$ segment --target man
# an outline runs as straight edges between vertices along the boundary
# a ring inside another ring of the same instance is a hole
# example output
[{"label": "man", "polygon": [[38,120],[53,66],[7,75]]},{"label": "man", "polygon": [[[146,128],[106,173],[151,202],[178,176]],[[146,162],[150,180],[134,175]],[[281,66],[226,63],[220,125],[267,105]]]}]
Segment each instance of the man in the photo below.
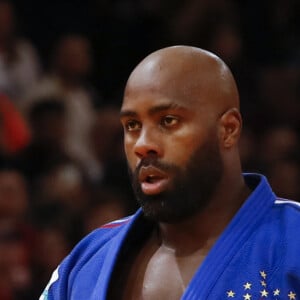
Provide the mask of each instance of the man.
[{"label": "man", "polygon": [[257,174],[242,175],[238,146],[242,123],[239,107],[239,97],[235,82],[229,69],[218,57],[204,50],[185,46],[177,46],[163,49],[151,54],[142,61],[131,74],[126,86],[120,118],[124,128],[124,144],[134,190],[141,209],[134,216],[108,224],[93,232],[80,243],[56,270],[41,299],[173,299],[298,299],[300,295],[300,241],[297,234],[300,223],[300,205],[294,202],[277,198],[272,191],[265,177]]}]

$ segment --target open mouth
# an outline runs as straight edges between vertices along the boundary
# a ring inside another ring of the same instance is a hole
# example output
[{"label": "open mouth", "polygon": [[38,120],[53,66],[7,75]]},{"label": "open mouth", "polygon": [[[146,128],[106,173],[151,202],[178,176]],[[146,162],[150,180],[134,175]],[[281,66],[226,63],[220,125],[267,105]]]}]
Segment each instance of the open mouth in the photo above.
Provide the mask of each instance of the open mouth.
[{"label": "open mouth", "polygon": [[161,192],[166,189],[167,186],[169,181],[169,177],[166,173],[159,169],[153,166],[147,166],[141,168],[139,174],[139,183],[140,181],[142,191],[146,194],[150,195],[157,194]]},{"label": "open mouth", "polygon": [[148,175],[145,179],[144,181],[148,183],[154,183],[159,180],[163,178],[162,177],[154,175]]}]

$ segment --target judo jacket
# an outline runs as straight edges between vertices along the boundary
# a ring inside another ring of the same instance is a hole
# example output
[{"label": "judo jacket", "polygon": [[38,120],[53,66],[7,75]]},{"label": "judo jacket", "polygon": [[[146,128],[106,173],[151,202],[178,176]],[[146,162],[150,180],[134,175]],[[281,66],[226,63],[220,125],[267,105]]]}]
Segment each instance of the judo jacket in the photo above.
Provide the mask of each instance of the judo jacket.
[{"label": "judo jacket", "polygon": [[[277,197],[273,192],[266,178],[258,174],[244,174],[245,180],[252,192],[219,237],[194,275],[182,296],[181,300],[214,300],[235,299],[250,300],[285,299],[289,300],[300,299],[300,203]],[[51,279],[39,300],[102,300],[106,298],[113,272],[117,259],[124,248],[134,247],[134,238],[146,234],[148,224],[143,215],[142,211],[138,210],[134,215],[105,225],[94,231],[82,240],[63,261],[54,272]]]}]

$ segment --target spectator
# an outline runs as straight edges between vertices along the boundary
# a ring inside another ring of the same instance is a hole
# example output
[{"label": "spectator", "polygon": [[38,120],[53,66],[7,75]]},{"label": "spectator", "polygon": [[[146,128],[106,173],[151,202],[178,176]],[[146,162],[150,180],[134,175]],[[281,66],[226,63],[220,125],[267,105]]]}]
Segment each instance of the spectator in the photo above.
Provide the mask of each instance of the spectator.
[{"label": "spectator", "polygon": [[96,94],[92,88],[88,84],[87,78],[92,66],[92,60],[90,44],[87,38],[77,35],[66,35],[60,39],[53,54],[53,59],[51,72],[33,89],[31,95],[27,100],[24,110],[28,111],[33,103],[37,101],[43,101],[48,96],[54,97],[60,99],[64,104],[66,112],[66,133],[64,142],[66,151],[73,157],[80,161],[88,173],[93,166],[94,162],[94,158],[91,152],[89,142],[89,133],[95,117],[95,105],[100,102]]},{"label": "spectator", "polygon": [[[28,194],[25,179],[18,169],[13,166],[6,165],[6,168],[2,165],[0,172],[0,273],[1,281],[5,280],[6,288],[0,292],[0,294],[5,292],[4,299],[30,299],[32,287],[31,258],[31,250],[34,245],[35,235],[34,231],[27,219],[29,203]],[[3,272],[7,275],[3,278]]]},{"label": "spectator", "polygon": [[122,135],[123,137],[123,131],[119,119],[119,111],[114,107],[109,106],[102,109],[97,113],[97,117],[91,131],[91,144],[94,151],[97,162],[98,172],[93,173],[92,181],[93,185],[97,190],[97,187],[112,188],[116,191],[123,193],[126,198],[128,203],[127,212],[133,212],[136,207],[136,203],[134,202],[129,180],[128,171],[124,153]]},{"label": "spectator", "polygon": [[34,285],[32,291],[33,296],[32,299],[38,299],[41,290],[46,283],[49,277],[57,265],[61,260],[68,252],[71,247],[68,240],[67,235],[63,228],[60,228],[56,225],[52,226],[46,226],[38,230],[37,234],[37,238],[38,242],[33,250],[34,255],[33,260],[33,273]]},{"label": "spectator", "polygon": [[2,131],[0,141],[0,153],[4,152],[8,155],[13,155],[19,152],[27,146],[30,141],[30,132],[29,127],[24,117],[15,106],[13,102],[11,102],[9,98],[4,95],[0,93],[0,106],[1,130]]},{"label": "spectator", "polygon": [[0,3],[0,90],[5,93],[13,99],[16,105],[20,105],[24,97],[29,91],[32,85],[36,83],[41,73],[41,69],[39,59],[36,51],[32,44],[27,40],[19,36],[16,32],[16,26],[14,6],[12,1],[8,0],[1,0]]},{"label": "spectator", "polygon": [[35,103],[32,106],[29,112],[28,119],[32,136],[31,142],[17,157],[21,167],[26,177],[34,187],[37,179],[52,168],[61,162],[70,161],[71,157],[66,152],[63,144],[66,136],[65,111],[64,103],[58,98],[53,98],[49,97],[40,99]]},{"label": "spectator", "polygon": [[96,173],[94,180],[98,180],[98,183],[105,179],[109,170],[110,166],[115,163],[124,161],[124,155],[122,137],[122,128],[119,119],[119,112],[117,108],[111,107],[106,107],[97,112],[95,121],[91,129],[91,145],[97,160],[98,170],[98,176]]}]

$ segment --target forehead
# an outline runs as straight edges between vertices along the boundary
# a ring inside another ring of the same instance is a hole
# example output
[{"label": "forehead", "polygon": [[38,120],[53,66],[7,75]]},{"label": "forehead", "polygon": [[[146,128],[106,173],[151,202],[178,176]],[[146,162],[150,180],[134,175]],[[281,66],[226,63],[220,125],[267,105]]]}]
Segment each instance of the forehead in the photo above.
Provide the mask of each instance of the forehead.
[{"label": "forehead", "polygon": [[180,70],[171,66],[166,67],[154,61],[149,61],[131,75],[129,79],[125,90],[122,109],[132,109],[144,106],[168,106],[171,108],[183,108],[187,110],[191,110],[200,109],[207,101],[206,92],[204,88],[202,88],[202,83],[194,78],[193,79],[192,72],[194,72],[187,67]]},{"label": "forehead", "polygon": [[154,116],[163,112],[168,112],[194,113],[196,109],[192,109],[187,105],[180,101],[176,101],[176,99],[171,99],[164,97],[160,95],[148,95],[144,94],[143,96],[137,97],[125,97],[124,100],[120,116],[123,117],[132,117],[144,115]]},{"label": "forehead", "polygon": [[155,115],[153,114],[165,111],[171,111],[196,113],[200,111],[204,108],[204,105],[201,105],[201,100],[198,101],[189,94],[184,95],[174,84],[174,88],[169,85],[163,85],[159,82],[153,82],[153,84],[149,83],[132,87],[133,86],[128,87],[124,96],[123,103],[121,110],[121,116],[131,114],[137,114],[147,112],[145,113]]},{"label": "forehead", "polygon": [[202,80],[199,75],[201,72],[194,67],[196,66],[189,61],[184,61],[174,56],[167,57],[155,56],[154,57],[143,62],[132,72],[127,84],[127,88],[137,91],[140,89],[145,89],[154,91],[159,93],[174,94],[172,93],[181,94],[186,94],[191,92],[195,88],[200,87]]}]

